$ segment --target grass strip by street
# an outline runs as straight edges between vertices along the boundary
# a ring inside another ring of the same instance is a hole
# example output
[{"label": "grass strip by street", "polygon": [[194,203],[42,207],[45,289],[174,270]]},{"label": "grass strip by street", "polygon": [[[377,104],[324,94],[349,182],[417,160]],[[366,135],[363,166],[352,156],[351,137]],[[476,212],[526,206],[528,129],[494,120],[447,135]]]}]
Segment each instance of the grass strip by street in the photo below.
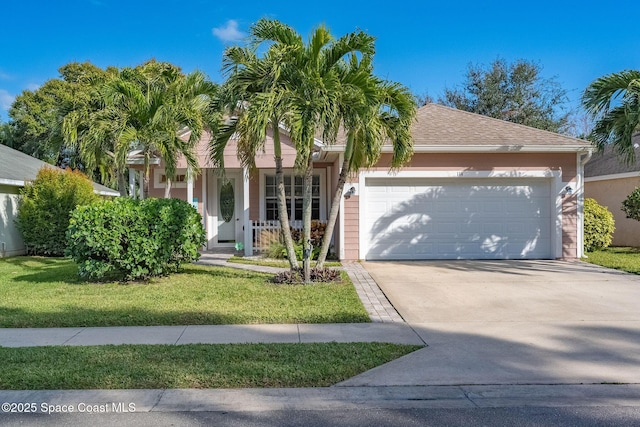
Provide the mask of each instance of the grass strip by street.
[{"label": "grass strip by street", "polygon": [[587,253],[587,258],[583,259],[586,261],[593,264],[624,271],[629,273],[640,274],[640,248],[630,247],[610,247],[605,249]]},{"label": "grass strip by street", "polygon": [[111,389],[217,388],[278,387],[316,387],[329,386],[416,350],[422,347],[382,343],[333,343],[304,344],[250,344],[136,345],[69,347],[44,347],[0,348],[0,358],[3,364],[3,373],[0,377],[0,389],[10,390]]},{"label": "grass strip by street", "polygon": [[[289,268],[289,264],[288,260],[275,259],[271,258],[265,258],[245,257],[233,256],[226,261],[232,263],[254,265],[274,267],[285,268]],[[338,261],[325,261],[325,267],[340,267],[342,264]],[[311,261],[311,268],[315,267],[317,261]]]},{"label": "grass strip by street", "polygon": [[271,275],[223,267],[187,265],[181,273],[143,283],[84,283],[77,278],[77,266],[70,260],[59,258],[15,257],[0,260],[0,327],[55,327],[188,325],[303,323],[347,323],[370,322],[369,318],[347,274],[343,274],[343,283],[333,283],[306,285],[278,285],[270,282]]}]

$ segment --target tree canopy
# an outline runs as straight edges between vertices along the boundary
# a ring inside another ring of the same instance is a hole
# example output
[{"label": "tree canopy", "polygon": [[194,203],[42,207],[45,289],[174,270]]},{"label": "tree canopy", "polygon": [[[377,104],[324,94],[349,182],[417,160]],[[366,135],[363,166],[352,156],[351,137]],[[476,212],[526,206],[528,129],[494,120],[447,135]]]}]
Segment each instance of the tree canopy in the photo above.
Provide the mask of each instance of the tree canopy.
[{"label": "tree canopy", "polygon": [[612,144],[616,151],[626,162],[633,163],[636,159],[633,137],[640,132],[640,70],[628,70],[611,74],[598,78],[587,87],[582,98],[582,104],[595,122],[590,138],[599,150],[603,150],[607,145]]},{"label": "tree canopy", "polygon": [[464,81],[460,87],[446,90],[437,102],[450,107],[549,131],[563,133],[567,132],[569,114],[564,108],[568,101],[565,91],[555,78],[544,79],[541,74],[542,68],[539,64],[522,59],[509,64],[504,59],[497,59],[489,67],[469,64]]},{"label": "tree canopy", "polygon": [[88,62],[82,63],[73,62],[59,68],[60,78],[51,79],[35,90],[25,90],[17,97],[9,111],[11,132],[11,144],[13,148],[52,164],[84,169],[77,153],[66,146],[62,133],[62,124],[64,116],[71,111],[80,108],[96,108],[92,94],[92,89],[95,85],[105,82],[110,74],[115,72],[115,68],[102,69]]}]

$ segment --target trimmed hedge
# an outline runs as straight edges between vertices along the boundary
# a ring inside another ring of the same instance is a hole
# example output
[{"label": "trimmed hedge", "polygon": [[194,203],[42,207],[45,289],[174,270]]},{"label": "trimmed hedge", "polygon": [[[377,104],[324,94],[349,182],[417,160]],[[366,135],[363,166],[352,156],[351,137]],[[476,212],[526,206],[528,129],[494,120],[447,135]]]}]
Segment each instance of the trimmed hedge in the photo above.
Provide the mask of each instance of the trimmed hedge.
[{"label": "trimmed hedge", "polygon": [[94,193],[92,182],[81,172],[68,169],[64,170],[45,166],[38,173],[34,181],[26,183],[21,193],[21,197],[16,224],[22,234],[28,254],[51,256],[63,256],[66,248],[66,239],[65,235],[68,227],[71,213],[77,206],[87,205],[96,202],[101,199]]},{"label": "trimmed hedge", "polygon": [[200,255],[198,251],[205,243],[205,233],[201,223],[201,215],[187,202],[175,199],[155,199],[135,200],[127,198],[119,198],[114,200],[78,208],[73,212],[67,234],[69,248],[67,253],[79,266],[78,273],[83,279],[90,280],[114,279],[123,280],[143,280],[156,276],[168,275],[179,270],[182,264],[196,261]]},{"label": "trimmed hedge", "polygon": [[606,207],[599,204],[593,198],[585,198],[584,203],[584,249],[588,252],[608,247],[612,241],[612,235],[615,229],[615,224],[613,215]]}]

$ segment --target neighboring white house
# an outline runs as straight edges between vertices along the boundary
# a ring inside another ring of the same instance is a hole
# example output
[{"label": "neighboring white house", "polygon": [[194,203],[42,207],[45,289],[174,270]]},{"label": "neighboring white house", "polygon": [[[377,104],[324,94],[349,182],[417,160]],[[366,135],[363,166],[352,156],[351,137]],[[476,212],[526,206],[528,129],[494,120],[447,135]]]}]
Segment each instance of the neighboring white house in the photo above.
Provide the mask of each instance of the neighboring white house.
[{"label": "neighboring white house", "polygon": [[[44,166],[55,168],[55,167],[35,158],[6,146],[0,144],[0,257],[25,254],[25,247],[22,237],[15,224],[15,220],[17,216],[20,189],[24,186],[25,182],[34,180],[39,170]],[[119,196],[118,192],[99,184],[93,183],[94,190],[97,194],[111,196]]]}]

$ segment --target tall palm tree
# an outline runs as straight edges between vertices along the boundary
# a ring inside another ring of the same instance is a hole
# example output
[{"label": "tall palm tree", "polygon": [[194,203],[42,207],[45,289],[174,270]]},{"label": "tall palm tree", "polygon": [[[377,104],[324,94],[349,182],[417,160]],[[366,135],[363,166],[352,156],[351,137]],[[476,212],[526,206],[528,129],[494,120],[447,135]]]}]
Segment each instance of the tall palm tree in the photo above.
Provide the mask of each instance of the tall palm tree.
[{"label": "tall palm tree", "polygon": [[252,28],[251,36],[254,46],[265,44],[274,45],[287,54],[281,66],[281,78],[287,90],[287,105],[292,114],[287,121],[292,139],[295,144],[297,152],[296,165],[303,173],[303,241],[305,248],[303,260],[303,266],[305,282],[310,282],[310,259],[311,213],[314,141],[317,135],[322,134],[324,142],[331,143],[340,117],[340,110],[337,100],[341,99],[341,95],[343,87],[339,68],[347,56],[354,53],[369,56],[374,54],[374,38],[360,31],[348,34],[335,40],[325,26],[319,26],[312,33],[309,40],[306,44],[300,35],[292,28],[275,20],[261,19]]},{"label": "tall palm tree", "polygon": [[287,103],[287,90],[280,78],[284,52],[276,46],[271,46],[262,57],[258,57],[254,48],[231,47],[226,49],[223,58],[223,71],[229,76],[223,87],[223,102],[230,116],[220,128],[211,145],[211,160],[219,171],[224,171],[224,150],[232,135],[237,135],[239,157],[242,165],[251,171],[256,169],[255,157],[258,152],[264,149],[268,128],[272,132],[276,173],[278,217],[291,269],[299,268],[293,242],[287,210],[282,161],[282,150],[280,137],[281,125],[285,123],[290,115],[290,107]]},{"label": "tall palm tree", "polygon": [[606,145],[612,144],[623,159],[630,163],[635,162],[635,152],[632,137],[640,131],[640,70],[627,70],[598,78],[587,87],[582,98],[583,105],[592,118],[596,120],[590,136],[598,149],[603,150]]},{"label": "tall palm tree", "polygon": [[385,81],[373,76],[371,62],[366,58],[358,63],[355,57],[350,62],[350,66],[345,70],[343,98],[339,104],[341,108],[341,122],[346,135],[345,148],[340,173],[333,197],[326,228],[317,262],[317,268],[322,268],[326,259],[339,210],[345,182],[348,176],[352,175],[362,168],[374,166],[379,159],[384,143],[389,141],[393,148],[391,167],[396,168],[407,162],[413,153],[413,144],[410,130],[416,113],[416,100],[406,87],[397,83]]}]

